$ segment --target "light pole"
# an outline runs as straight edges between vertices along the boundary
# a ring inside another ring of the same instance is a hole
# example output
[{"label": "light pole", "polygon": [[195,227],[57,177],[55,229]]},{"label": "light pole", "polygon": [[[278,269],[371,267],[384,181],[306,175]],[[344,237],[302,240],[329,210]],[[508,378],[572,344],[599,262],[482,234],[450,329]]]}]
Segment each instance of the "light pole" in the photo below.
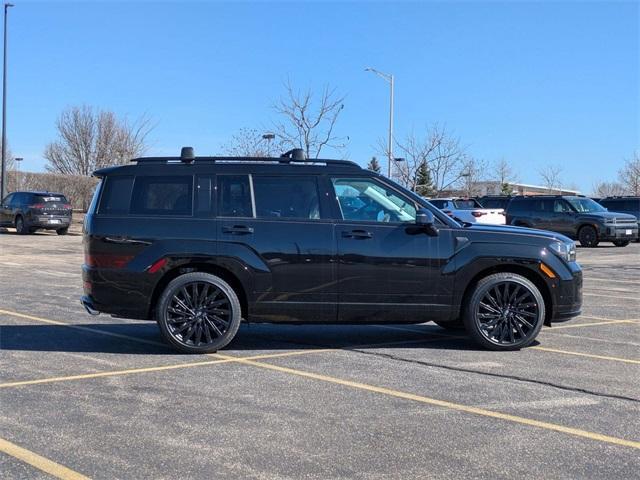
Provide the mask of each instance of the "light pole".
[{"label": "light pole", "polygon": [[20,164],[23,160],[23,157],[16,157],[14,158],[15,166],[15,176],[16,176],[15,180],[16,190],[21,190],[21,185],[19,171],[20,173]]},{"label": "light pole", "polygon": [[271,156],[271,143],[275,138],[275,134],[269,132],[262,135],[262,139],[267,141],[267,156]]},{"label": "light pole", "polygon": [[6,78],[7,62],[7,16],[8,8],[15,6],[10,3],[4,3],[4,32],[3,55],[3,88],[2,111],[2,138],[1,140],[2,144],[1,161],[0,184],[0,199],[4,198],[5,194],[6,172],[6,86],[7,82]]},{"label": "light pole", "polygon": [[384,73],[368,66],[365,70],[366,71],[374,73],[382,78],[389,83],[390,87],[390,99],[389,120],[388,143],[388,178],[391,178],[391,167],[393,160],[393,121],[394,99],[394,76],[391,74]]}]

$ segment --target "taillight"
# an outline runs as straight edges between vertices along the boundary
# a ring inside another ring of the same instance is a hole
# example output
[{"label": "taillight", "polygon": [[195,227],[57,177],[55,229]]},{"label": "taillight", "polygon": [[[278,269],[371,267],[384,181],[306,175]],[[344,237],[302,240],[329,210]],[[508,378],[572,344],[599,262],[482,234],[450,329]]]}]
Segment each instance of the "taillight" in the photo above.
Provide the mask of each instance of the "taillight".
[{"label": "taillight", "polygon": [[167,259],[165,258],[161,258],[152,264],[148,269],[148,273],[152,273],[152,274],[157,272],[164,267],[167,263]]},{"label": "taillight", "polygon": [[107,254],[85,254],[85,264],[91,267],[108,268],[122,268],[135,257],[129,255]]},{"label": "taillight", "polygon": [[505,216],[506,218],[506,212],[502,211],[503,212],[499,212],[499,214]]},{"label": "taillight", "polygon": [[487,214],[486,212],[474,211],[473,210],[472,215],[477,218]]},{"label": "taillight", "polygon": [[31,205],[30,204],[29,208],[36,209],[43,209],[45,206],[46,205],[42,203],[39,203]]}]

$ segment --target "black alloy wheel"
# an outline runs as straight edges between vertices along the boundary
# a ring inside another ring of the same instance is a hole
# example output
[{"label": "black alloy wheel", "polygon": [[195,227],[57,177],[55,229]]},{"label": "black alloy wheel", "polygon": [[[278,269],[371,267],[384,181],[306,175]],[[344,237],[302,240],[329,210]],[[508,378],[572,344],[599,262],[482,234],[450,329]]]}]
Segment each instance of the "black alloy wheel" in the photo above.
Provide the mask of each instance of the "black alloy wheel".
[{"label": "black alloy wheel", "polygon": [[628,244],[629,246],[630,241],[626,240],[616,240],[612,243],[617,247],[626,247]]},{"label": "black alloy wheel", "polygon": [[597,247],[599,241],[596,229],[593,226],[587,225],[581,228],[578,234],[578,238],[580,242],[581,246],[590,248]]},{"label": "black alloy wheel", "polygon": [[544,323],[545,311],[544,299],[536,286],[525,277],[511,273],[498,273],[486,277],[479,282],[469,302],[464,320],[466,329],[476,342],[485,347],[494,350],[514,350],[528,346],[534,341]]},{"label": "black alloy wheel", "polygon": [[227,345],[237,333],[241,320],[241,307],[237,296],[228,283],[216,276],[202,272],[194,272],[182,275],[171,281],[160,298],[157,310],[157,320],[164,339],[179,351],[186,353],[211,353]]},{"label": "black alloy wheel", "polygon": [[30,233],[28,229],[25,226],[22,216],[18,216],[15,220],[15,224],[16,232],[21,235],[25,234]]}]

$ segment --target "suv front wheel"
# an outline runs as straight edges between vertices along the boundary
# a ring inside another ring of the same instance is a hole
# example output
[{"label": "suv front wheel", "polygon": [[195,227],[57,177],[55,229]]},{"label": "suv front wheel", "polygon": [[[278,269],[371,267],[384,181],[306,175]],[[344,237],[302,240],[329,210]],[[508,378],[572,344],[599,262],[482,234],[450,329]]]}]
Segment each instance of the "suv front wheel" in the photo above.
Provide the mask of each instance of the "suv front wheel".
[{"label": "suv front wheel", "polygon": [[480,345],[491,350],[516,350],[530,345],[535,339],[543,325],[545,316],[545,306],[543,297],[537,287],[528,279],[520,275],[512,273],[496,273],[481,279],[475,287],[467,305],[463,320],[466,329],[470,336]]},{"label": "suv front wheel", "polygon": [[599,241],[596,229],[592,226],[586,225],[581,227],[578,233],[578,238],[582,247],[597,247]]},{"label": "suv front wheel", "polygon": [[202,272],[194,272],[182,275],[174,279],[168,284],[159,300],[157,307],[157,320],[163,338],[176,349],[185,353],[212,353],[226,346],[236,336],[241,320],[241,307],[238,297],[230,285],[222,279],[214,275]]}]

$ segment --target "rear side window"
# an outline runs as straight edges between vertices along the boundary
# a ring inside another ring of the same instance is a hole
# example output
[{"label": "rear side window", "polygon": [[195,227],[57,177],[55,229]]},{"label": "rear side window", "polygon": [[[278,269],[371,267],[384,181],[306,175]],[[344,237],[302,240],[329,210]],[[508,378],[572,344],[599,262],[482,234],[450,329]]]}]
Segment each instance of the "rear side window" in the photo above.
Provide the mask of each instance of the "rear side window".
[{"label": "rear side window", "polygon": [[253,217],[252,199],[250,182],[248,175],[217,175],[217,194],[218,216],[227,217]]},{"label": "rear side window", "polygon": [[192,215],[193,207],[193,176],[189,175],[182,176],[153,176],[137,177],[133,190],[131,209],[131,214],[144,215],[167,215],[188,216]]},{"label": "rear side window", "polygon": [[283,218],[320,219],[318,187],[316,177],[269,177],[253,176],[253,182],[256,210],[256,217],[261,218]]},{"label": "rear side window", "polygon": [[523,199],[521,200],[515,199],[509,203],[508,208],[509,213],[524,213],[530,210],[533,210],[533,205],[534,201],[531,199]]},{"label": "rear side window", "polygon": [[117,176],[115,177],[109,177],[105,180],[98,213],[103,214],[127,214],[129,209],[133,180],[133,176]]}]

